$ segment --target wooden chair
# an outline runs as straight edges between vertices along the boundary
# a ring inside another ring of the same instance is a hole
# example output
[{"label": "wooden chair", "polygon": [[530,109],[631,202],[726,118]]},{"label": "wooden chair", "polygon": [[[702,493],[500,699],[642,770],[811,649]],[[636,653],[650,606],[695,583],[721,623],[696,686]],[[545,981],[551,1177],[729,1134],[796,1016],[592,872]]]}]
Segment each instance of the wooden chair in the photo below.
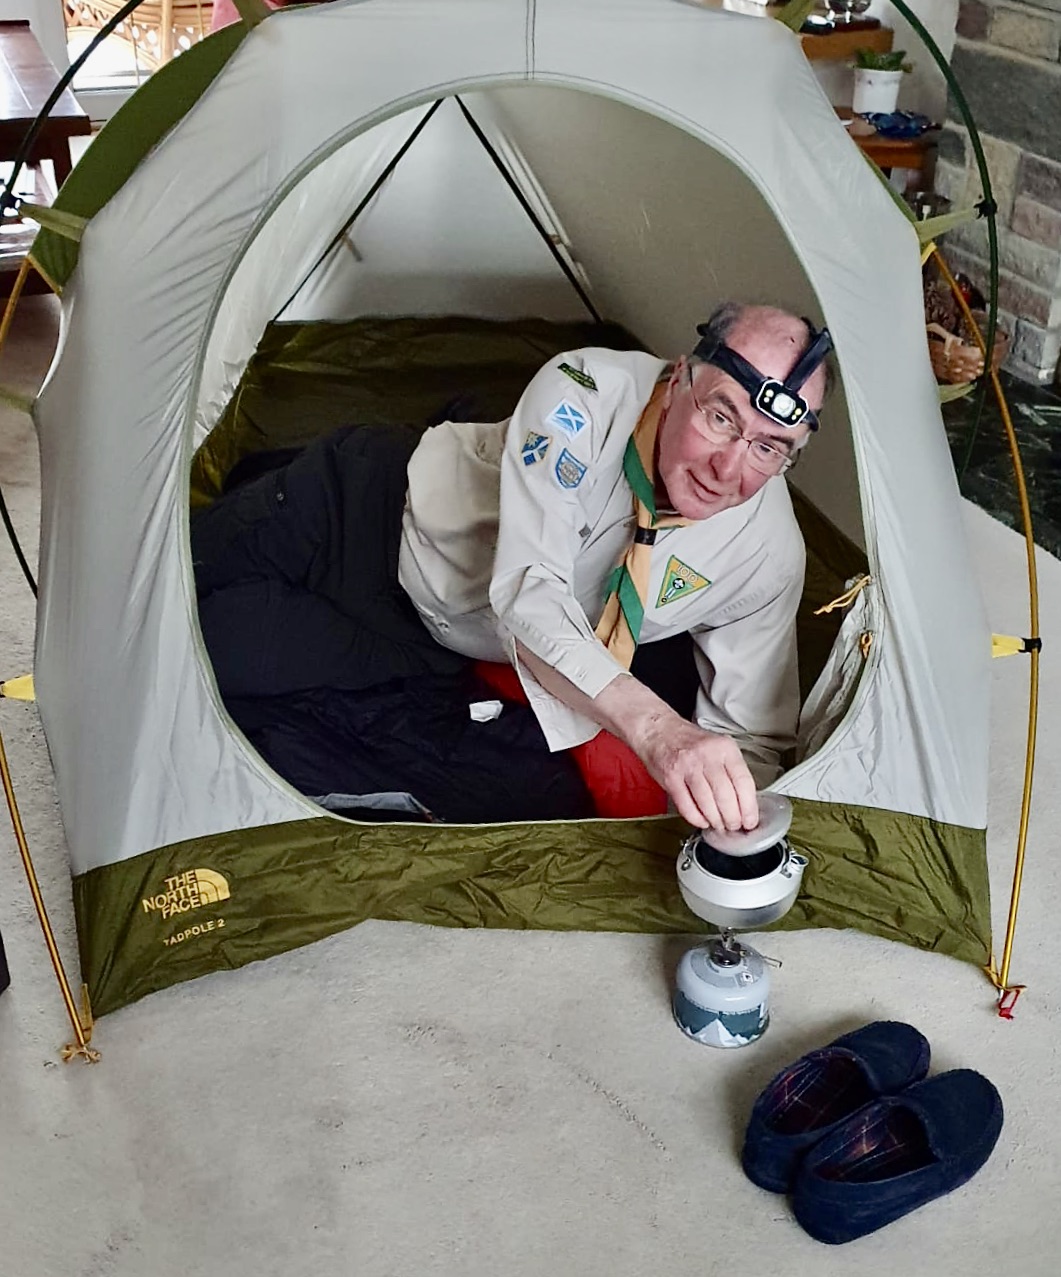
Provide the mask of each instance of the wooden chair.
[{"label": "wooden chair", "polygon": [[[170,60],[177,53],[202,39],[209,33],[212,13],[212,0],[145,0],[114,32],[115,36],[133,47],[138,66],[141,62],[146,69],[154,70]],[[64,16],[68,33],[97,31],[117,13],[122,6],[119,0],[64,0]]]}]

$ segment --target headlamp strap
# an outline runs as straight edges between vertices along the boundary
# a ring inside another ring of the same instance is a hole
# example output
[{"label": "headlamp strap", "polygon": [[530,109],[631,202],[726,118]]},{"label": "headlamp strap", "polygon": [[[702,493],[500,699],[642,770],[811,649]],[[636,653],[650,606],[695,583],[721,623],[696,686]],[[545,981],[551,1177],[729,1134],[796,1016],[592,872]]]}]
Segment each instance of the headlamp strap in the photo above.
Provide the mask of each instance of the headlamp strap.
[{"label": "headlamp strap", "polygon": [[[791,427],[805,422],[813,432],[818,428],[818,418],[799,391],[833,347],[831,336],[826,327],[816,331],[809,320],[804,319],[810,332],[810,342],[783,383],[766,376],[740,354],[721,341],[708,341],[706,337],[707,325],[699,325],[697,330],[702,337],[693,352],[694,356],[718,368],[732,377],[746,390],[754,406],[767,417],[784,426]],[[791,410],[785,414],[777,410],[774,405],[785,401],[786,395],[791,402]]]},{"label": "headlamp strap", "polygon": [[831,335],[826,327],[816,331],[810,321],[804,317],[803,322],[807,325],[811,339],[807,347],[785,380],[785,387],[792,390],[800,390],[809,377],[816,371],[833,347]]}]

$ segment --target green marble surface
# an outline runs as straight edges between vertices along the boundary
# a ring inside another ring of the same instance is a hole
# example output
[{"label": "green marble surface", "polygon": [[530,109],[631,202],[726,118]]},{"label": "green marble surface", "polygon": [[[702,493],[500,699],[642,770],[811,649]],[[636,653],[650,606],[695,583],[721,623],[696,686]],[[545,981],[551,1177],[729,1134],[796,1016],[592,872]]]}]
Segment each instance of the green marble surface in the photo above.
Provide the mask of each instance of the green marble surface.
[{"label": "green marble surface", "polygon": [[[1026,483],[1035,543],[1061,558],[1061,395],[1052,387],[1035,387],[1003,373],[1000,378],[1013,422]],[[1021,525],[1014,469],[999,407],[990,389],[978,427],[974,429],[976,395],[943,406],[943,415],[962,494],[1005,524],[1020,530]]]}]

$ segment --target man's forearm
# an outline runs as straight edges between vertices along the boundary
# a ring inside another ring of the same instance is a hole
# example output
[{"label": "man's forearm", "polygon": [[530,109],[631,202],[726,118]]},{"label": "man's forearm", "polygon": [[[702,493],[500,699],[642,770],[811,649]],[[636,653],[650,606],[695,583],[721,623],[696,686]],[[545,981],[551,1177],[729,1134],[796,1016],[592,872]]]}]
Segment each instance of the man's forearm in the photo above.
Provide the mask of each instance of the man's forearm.
[{"label": "man's forearm", "polygon": [[621,673],[594,698],[581,691],[563,675],[517,642],[518,658],[543,688],[567,706],[594,721],[620,739],[642,757],[649,736],[665,729],[669,721],[679,724],[685,723],[674,710],[648,687],[628,673]]},{"label": "man's forearm", "polygon": [[552,667],[517,643],[518,657],[544,689],[568,706],[594,721],[628,745],[667,792],[680,814],[693,826],[735,829],[755,827],[758,822],[758,807],[754,781],[733,739],[705,731],[684,719],[649,688],[628,673],[621,673],[595,697],[589,697]]}]

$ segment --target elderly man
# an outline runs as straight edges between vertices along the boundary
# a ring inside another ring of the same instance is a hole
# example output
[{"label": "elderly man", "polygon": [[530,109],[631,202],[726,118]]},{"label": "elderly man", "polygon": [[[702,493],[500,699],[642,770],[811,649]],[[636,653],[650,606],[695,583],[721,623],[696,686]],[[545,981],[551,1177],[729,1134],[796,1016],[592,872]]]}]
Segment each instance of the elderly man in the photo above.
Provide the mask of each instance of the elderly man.
[{"label": "elderly man", "polygon": [[[782,751],[793,743],[799,705],[794,624],[803,583],[804,547],[781,476],[809,437],[826,392],[828,337],[779,309],[729,304],[711,316],[693,355],[671,366],[646,354],[589,349],[556,357],[532,380],[509,422],[488,425],[446,424],[428,432],[411,458],[400,562],[400,582],[438,642],[463,654],[515,664],[552,750],[570,747],[605,727],[633,748],[691,825],[749,829],[757,824],[756,784],[776,777]],[[694,723],[687,721],[628,673],[634,646],[685,631],[695,639],[701,686]]]},{"label": "elderly man", "polygon": [[[451,654],[514,665],[550,751],[563,751],[607,728],[635,752],[691,825],[736,828],[757,824],[756,786],[776,777],[799,714],[794,622],[803,582],[804,548],[782,476],[808,439],[827,389],[828,334],[776,308],[727,304],[703,324],[695,351],[672,365],[647,354],[587,348],[555,357],[532,379],[509,420],[493,423],[444,422],[416,438],[362,430],[344,431],[311,447],[281,475],[236,492],[192,519],[192,542],[205,636],[224,696],[273,696],[308,687],[355,691],[449,670]],[[636,646],[685,632],[692,636],[700,681],[694,721],[686,720],[629,671]],[[241,634],[249,627],[262,656],[250,671]]]}]

